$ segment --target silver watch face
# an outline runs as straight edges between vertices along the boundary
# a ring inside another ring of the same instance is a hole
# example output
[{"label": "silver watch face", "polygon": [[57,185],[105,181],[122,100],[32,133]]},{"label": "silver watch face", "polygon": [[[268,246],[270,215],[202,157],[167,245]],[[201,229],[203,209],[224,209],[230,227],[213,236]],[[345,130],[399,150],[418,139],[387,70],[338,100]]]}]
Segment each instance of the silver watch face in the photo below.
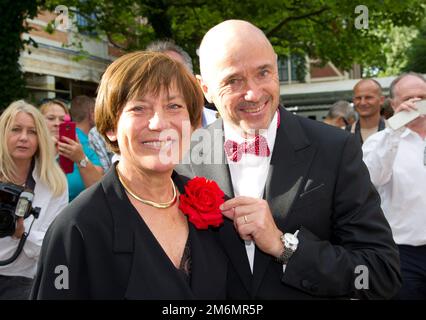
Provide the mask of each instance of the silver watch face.
[{"label": "silver watch face", "polygon": [[284,239],[285,241],[290,247],[297,246],[299,242],[298,238],[293,235],[294,234],[287,233],[284,235]]},{"label": "silver watch face", "polygon": [[85,157],[84,159],[80,161],[79,165],[82,167],[86,167],[88,163],[87,159]]}]

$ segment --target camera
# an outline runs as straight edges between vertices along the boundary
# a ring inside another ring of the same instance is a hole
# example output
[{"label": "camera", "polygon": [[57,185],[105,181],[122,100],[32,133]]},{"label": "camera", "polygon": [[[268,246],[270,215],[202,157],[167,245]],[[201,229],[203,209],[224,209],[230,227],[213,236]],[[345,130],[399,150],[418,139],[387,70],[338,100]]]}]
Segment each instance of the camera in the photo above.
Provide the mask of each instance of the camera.
[{"label": "camera", "polygon": [[40,207],[33,208],[32,203],[34,196],[32,191],[21,186],[10,183],[0,183],[0,238],[10,236],[15,233],[16,222],[18,218],[22,217],[24,219],[32,215],[36,218],[38,218],[40,211]]}]

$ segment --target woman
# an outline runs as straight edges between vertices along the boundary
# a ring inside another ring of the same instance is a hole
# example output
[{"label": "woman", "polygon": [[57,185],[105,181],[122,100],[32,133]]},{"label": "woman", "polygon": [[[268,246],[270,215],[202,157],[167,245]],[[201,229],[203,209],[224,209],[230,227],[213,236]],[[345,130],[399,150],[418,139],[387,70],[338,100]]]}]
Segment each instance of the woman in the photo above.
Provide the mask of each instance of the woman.
[{"label": "woman", "polygon": [[63,122],[66,115],[69,115],[68,107],[62,101],[58,100],[51,100],[44,103],[39,107],[40,112],[44,115],[46,122],[48,128],[51,134],[51,135],[56,147],[59,139],[59,125]]},{"label": "woman", "polygon": [[0,299],[24,299],[28,298],[30,290],[36,271],[36,266],[42,242],[48,227],[55,217],[66,205],[68,201],[68,196],[65,177],[56,162],[50,136],[42,115],[34,106],[21,100],[13,103],[4,111],[0,118],[0,182],[5,183],[11,183],[33,189],[34,197],[32,206],[41,208],[38,220],[31,216],[24,220],[20,217],[17,221],[14,234],[0,239],[0,260],[4,261],[9,259],[15,252],[24,232],[29,233],[22,251],[14,262],[0,267]]},{"label": "woman", "polygon": [[[74,162],[74,171],[65,175],[68,183],[69,197],[70,202],[82,191],[100,179],[101,175],[100,160],[94,151],[90,148],[88,143],[81,142],[81,140],[74,141],[65,137],[63,141],[59,141],[59,126],[64,120],[65,116],[70,114],[69,113],[67,106],[59,100],[52,100],[40,105],[40,111],[45,117],[48,127],[55,145],[57,154],[61,155],[68,158]],[[77,165],[87,157],[86,166]],[[82,137],[87,140],[81,131],[81,135],[77,133],[78,137]]]},{"label": "woman", "polygon": [[[192,75],[179,63],[160,53],[135,52],[121,57],[110,65],[103,76],[99,87],[95,114],[96,126],[113,151],[121,155],[118,165],[114,164],[102,180],[74,201],[55,222],[49,231],[44,244],[36,282],[32,298],[48,299],[225,299],[227,260],[215,241],[212,230],[197,230],[179,209],[178,193],[183,192],[184,182],[173,170],[184,149],[183,128],[187,122],[194,128],[200,121],[203,99],[202,93]],[[55,269],[57,265],[67,266],[62,274],[67,276],[66,290],[58,290],[55,286]]]}]

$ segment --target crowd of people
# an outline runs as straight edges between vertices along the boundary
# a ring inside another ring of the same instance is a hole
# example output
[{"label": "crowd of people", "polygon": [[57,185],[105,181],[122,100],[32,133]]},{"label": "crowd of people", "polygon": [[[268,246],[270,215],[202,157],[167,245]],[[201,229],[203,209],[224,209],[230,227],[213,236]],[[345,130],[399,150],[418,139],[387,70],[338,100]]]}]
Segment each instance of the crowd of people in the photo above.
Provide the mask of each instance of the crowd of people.
[{"label": "crowd of people", "polygon": [[[30,205],[40,208],[39,216],[17,217],[10,234],[0,237],[0,299],[316,299],[426,299],[426,198],[423,193],[426,179],[426,116],[421,116],[399,130],[388,128],[383,106],[386,102],[396,114],[416,109],[416,102],[426,98],[426,81],[421,74],[409,73],[397,77],[390,86],[390,99],[385,99],[380,83],[373,79],[362,79],[353,87],[353,109],[347,101],[338,101],[331,107],[324,124],[292,114],[280,104],[280,89],[276,54],[270,42],[259,28],[243,20],[227,20],[207,31],[199,47],[200,75],[194,75],[190,56],[172,41],[157,41],[142,51],[125,54],[109,65],[102,77],[96,97],[75,96],[69,106],[60,100],[50,100],[37,108],[24,101],[13,102],[0,116],[0,180],[2,185],[12,184],[35,195]],[[76,139],[61,135],[61,123],[75,122]],[[67,267],[67,282],[58,287],[58,265]],[[65,173],[59,165],[61,156],[73,162],[72,172]],[[202,144],[190,137],[201,135],[212,137]],[[13,262],[4,264],[15,252],[20,252]]]}]

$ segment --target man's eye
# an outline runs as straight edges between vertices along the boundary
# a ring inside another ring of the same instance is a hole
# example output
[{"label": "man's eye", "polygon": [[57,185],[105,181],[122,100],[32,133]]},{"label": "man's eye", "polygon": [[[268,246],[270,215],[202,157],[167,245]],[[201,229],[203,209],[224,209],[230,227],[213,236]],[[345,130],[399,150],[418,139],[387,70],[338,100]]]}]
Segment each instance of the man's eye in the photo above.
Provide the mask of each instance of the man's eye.
[{"label": "man's eye", "polygon": [[262,77],[268,77],[270,74],[269,70],[265,69],[263,71],[262,69],[259,73],[259,76]]},{"label": "man's eye", "polygon": [[227,84],[232,86],[234,85],[238,85],[242,83],[242,79],[240,78],[232,78],[228,80],[227,83]]}]

